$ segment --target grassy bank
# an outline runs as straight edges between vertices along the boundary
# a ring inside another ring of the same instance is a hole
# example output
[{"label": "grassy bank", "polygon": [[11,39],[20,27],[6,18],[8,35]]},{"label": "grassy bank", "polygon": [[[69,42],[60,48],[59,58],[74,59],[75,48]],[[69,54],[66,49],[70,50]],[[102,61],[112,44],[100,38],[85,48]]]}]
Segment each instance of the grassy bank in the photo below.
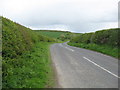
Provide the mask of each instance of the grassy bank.
[{"label": "grassy bank", "polygon": [[[4,64],[3,69],[6,68],[7,68],[7,77],[6,75],[3,79],[4,83],[3,81],[3,87],[6,88],[6,87],[9,88],[38,88],[53,87],[54,83],[53,73],[51,63],[50,57],[49,48],[50,43],[44,42],[42,42],[35,44],[33,49],[31,50],[33,51],[28,51],[26,52],[21,56],[15,59],[10,60],[13,62],[6,62],[9,63],[9,67],[8,64]],[[4,63],[4,61],[2,62]]]},{"label": "grassy bank", "polygon": [[88,49],[95,51],[100,52],[104,54],[106,54],[116,58],[119,58],[120,59],[119,55],[120,57],[120,53],[118,53],[118,48],[116,47],[114,47],[106,45],[90,44],[89,42],[89,44],[83,43],[77,43],[69,42],[68,44],[72,46],[83,48]]},{"label": "grassy bank", "polygon": [[29,28],[27,28],[6,18],[4,18],[2,17],[2,57],[2,87],[5,88],[38,88],[53,87],[54,83],[54,79],[53,70],[51,64],[50,58],[49,45],[54,42],[55,44],[55,40],[52,38],[45,36],[42,35],[35,32]]}]

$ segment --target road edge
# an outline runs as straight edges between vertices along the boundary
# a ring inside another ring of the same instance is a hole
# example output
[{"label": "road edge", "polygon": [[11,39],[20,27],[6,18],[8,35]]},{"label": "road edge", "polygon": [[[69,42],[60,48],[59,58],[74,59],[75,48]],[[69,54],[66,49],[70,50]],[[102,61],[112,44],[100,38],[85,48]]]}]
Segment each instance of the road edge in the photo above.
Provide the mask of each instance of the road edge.
[{"label": "road edge", "polygon": [[[57,70],[55,64],[52,59],[51,48],[52,44],[53,45],[52,43],[49,47],[50,57],[52,69],[53,71],[53,73],[54,77],[53,75],[54,79],[55,83],[54,81],[54,87],[52,88],[62,88],[62,87],[59,83],[58,79],[58,75]],[[54,44],[55,44],[55,43],[54,42]]]}]

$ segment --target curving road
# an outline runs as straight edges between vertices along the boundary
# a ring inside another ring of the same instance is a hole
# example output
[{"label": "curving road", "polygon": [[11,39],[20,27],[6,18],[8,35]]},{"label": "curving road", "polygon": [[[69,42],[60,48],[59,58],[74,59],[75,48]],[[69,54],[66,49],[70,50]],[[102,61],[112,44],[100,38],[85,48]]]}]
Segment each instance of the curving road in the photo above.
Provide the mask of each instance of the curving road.
[{"label": "curving road", "polygon": [[51,54],[53,62],[55,66],[57,73],[58,81],[59,85],[63,88],[118,88],[118,60],[109,56],[103,54],[88,50],[74,47],[70,46],[65,43],[56,43],[58,44],[53,44],[50,49],[51,50]]}]

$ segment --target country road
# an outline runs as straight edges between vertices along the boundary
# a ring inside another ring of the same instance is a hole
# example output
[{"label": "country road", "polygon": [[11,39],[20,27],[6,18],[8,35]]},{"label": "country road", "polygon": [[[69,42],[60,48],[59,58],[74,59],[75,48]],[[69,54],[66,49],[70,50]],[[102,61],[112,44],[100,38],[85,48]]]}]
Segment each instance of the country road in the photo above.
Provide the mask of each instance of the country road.
[{"label": "country road", "polygon": [[79,48],[70,46],[65,43],[56,43],[58,44],[53,44],[50,49],[51,53],[51,56],[56,69],[58,81],[59,85],[63,88],[118,88],[118,60],[109,56],[96,52],[89,50]]}]

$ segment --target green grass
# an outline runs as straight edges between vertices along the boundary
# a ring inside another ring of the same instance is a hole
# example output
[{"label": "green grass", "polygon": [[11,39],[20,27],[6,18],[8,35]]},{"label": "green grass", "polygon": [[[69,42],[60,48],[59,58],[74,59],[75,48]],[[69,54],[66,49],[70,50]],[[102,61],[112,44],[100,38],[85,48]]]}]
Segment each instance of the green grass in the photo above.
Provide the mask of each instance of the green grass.
[{"label": "green grass", "polygon": [[73,33],[66,31],[62,31],[48,30],[33,30],[36,32],[40,34],[41,35],[46,36],[51,38],[56,39],[56,41],[60,42],[61,41],[65,41],[70,40],[73,35]]},{"label": "green grass", "polygon": [[[12,62],[8,60],[9,61],[3,61],[3,71],[5,67],[6,68],[8,69],[6,69],[7,75],[4,76],[3,81],[4,81],[3,84],[3,88],[43,88],[47,87],[45,88],[53,87],[54,85],[54,76],[52,68],[52,64],[50,58],[50,56],[49,47],[51,43],[45,42],[42,42],[35,44],[33,49],[31,50],[33,51],[28,51],[18,58],[16,59],[12,59]],[[9,65],[7,64],[8,62],[9,64]]]},{"label": "green grass", "polygon": [[116,47],[112,47],[107,45],[103,45],[91,44],[79,43],[75,43],[69,42],[68,44],[72,46],[83,48],[88,49],[99,52],[105,54],[109,55],[113,57],[118,58],[120,59],[120,57],[117,56],[120,56],[120,53],[118,53],[118,48]]}]

